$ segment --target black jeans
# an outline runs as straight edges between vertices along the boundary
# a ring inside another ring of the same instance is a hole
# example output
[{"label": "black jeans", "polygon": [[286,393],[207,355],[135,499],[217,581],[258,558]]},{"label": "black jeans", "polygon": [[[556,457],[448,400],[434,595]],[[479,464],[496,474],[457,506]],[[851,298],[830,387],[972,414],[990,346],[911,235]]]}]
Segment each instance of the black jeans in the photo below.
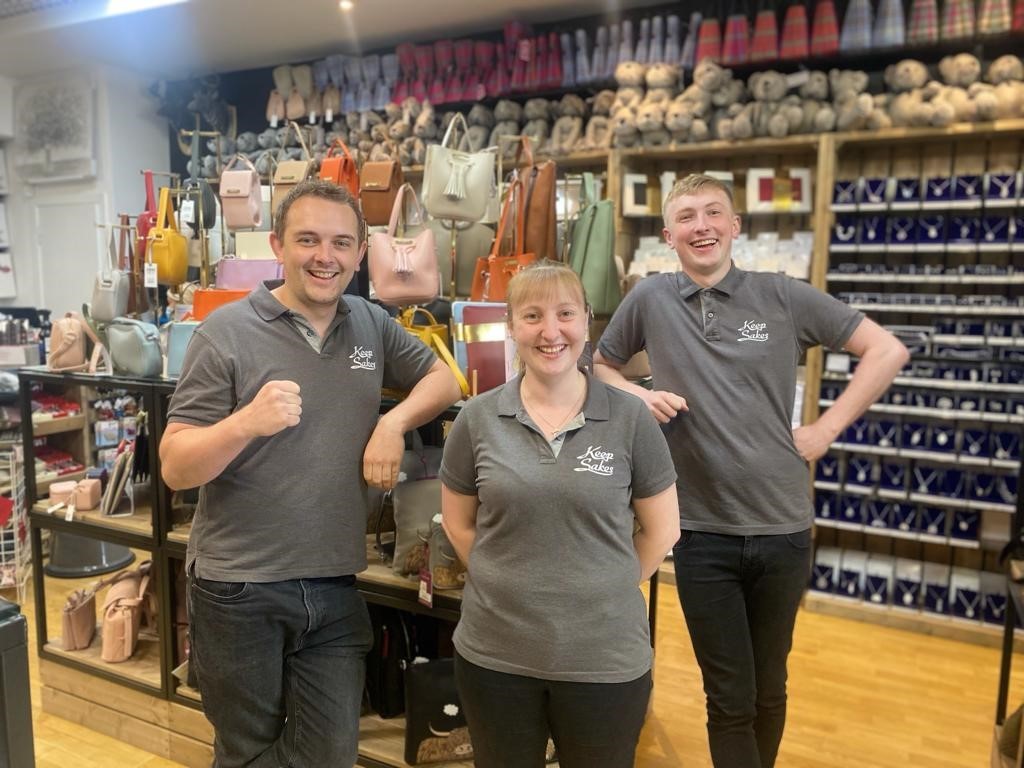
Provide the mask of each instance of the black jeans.
[{"label": "black jeans", "polygon": [[191,576],[189,594],[191,644],[190,663],[195,666],[205,714],[215,728],[215,767],[351,768],[357,757],[359,715],[365,676],[365,657],[372,644],[372,633],[365,603],[355,586],[354,576],[292,580],[272,583],[219,582]]},{"label": "black jeans", "polygon": [[692,643],[702,673],[707,702],[710,750],[715,768],[773,768],[785,725],[787,662],[797,610],[810,575],[811,537],[810,529],[793,534],[766,536],[731,536],[684,530],[673,550],[678,592]]},{"label": "black jeans", "polygon": [[455,674],[458,693],[469,728],[476,768],[542,768],[549,733],[558,751],[559,765],[563,768],[632,768],[636,746],[645,717],[651,690],[651,672],[627,683],[596,683],[553,681],[492,671],[473,664],[455,654]]}]

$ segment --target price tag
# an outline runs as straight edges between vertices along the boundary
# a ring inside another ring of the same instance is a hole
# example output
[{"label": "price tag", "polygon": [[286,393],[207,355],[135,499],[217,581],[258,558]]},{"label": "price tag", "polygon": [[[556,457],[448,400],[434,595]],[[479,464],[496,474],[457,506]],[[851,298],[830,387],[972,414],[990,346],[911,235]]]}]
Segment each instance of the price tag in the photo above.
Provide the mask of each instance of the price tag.
[{"label": "price tag", "polygon": [[825,365],[825,370],[829,372],[838,373],[849,373],[851,358],[849,354],[835,352],[826,354]]},{"label": "price tag", "polygon": [[332,123],[334,119],[333,115],[333,111],[331,108],[327,108],[324,115],[324,119],[326,123]]},{"label": "price tag", "polygon": [[46,510],[48,514],[53,514],[61,509],[66,506],[64,502],[59,502],[55,504],[50,506]]},{"label": "price tag", "polygon": [[179,214],[179,220],[182,224],[183,227],[186,222],[191,222],[194,220],[195,212],[195,201],[191,199],[184,199],[181,203]]},{"label": "price tag", "polygon": [[433,604],[432,600],[433,594],[432,577],[429,568],[422,568],[419,575],[420,577],[418,599],[419,603],[431,608]]},{"label": "price tag", "polygon": [[311,126],[316,123],[317,115],[316,111],[310,111],[308,118],[308,122]]},{"label": "price tag", "polygon": [[278,126],[278,118],[276,114],[272,114],[270,118],[270,127],[276,129]]},{"label": "price tag", "polygon": [[144,266],[144,288],[158,288],[157,273],[157,265],[153,263],[146,263]]},{"label": "price tag", "polygon": [[65,521],[71,522],[73,520],[76,509],[73,502],[66,505],[66,511],[64,517]]}]

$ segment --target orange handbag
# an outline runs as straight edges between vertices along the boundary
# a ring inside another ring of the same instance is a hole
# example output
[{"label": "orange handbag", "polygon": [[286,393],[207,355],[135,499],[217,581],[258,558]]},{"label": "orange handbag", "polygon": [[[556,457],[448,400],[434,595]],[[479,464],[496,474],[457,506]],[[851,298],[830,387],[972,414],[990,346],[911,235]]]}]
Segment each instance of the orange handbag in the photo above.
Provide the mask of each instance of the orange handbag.
[{"label": "orange handbag", "polygon": [[[321,163],[320,178],[331,181],[340,186],[347,188],[355,199],[359,200],[359,174],[356,162],[347,146],[340,138],[336,138]],[[335,156],[334,154],[335,149],[340,149],[341,155]]]},{"label": "orange handbag", "polygon": [[[495,238],[489,256],[478,258],[472,281],[471,296],[472,301],[506,301],[508,284],[514,275],[537,259],[536,254],[522,252],[524,241],[524,192],[522,180],[516,178],[509,184]],[[515,216],[512,254],[503,255],[501,251],[505,228],[509,219]]]},{"label": "orange handbag", "polygon": [[251,291],[247,289],[237,289],[197,288],[194,292],[193,299],[192,318],[199,321],[204,320],[211,312],[224,305],[245,298]]}]

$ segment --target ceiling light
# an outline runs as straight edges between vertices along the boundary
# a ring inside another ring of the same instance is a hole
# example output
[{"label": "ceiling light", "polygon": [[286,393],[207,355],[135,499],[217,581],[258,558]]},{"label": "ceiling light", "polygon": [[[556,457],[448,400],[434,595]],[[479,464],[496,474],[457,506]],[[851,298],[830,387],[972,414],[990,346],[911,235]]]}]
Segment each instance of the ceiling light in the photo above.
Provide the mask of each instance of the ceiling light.
[{"label": "ceiling light", "polygon": [[339,9],[346,12],[350,11],[354,8],[354,4],[353,0],[339,0]]}]

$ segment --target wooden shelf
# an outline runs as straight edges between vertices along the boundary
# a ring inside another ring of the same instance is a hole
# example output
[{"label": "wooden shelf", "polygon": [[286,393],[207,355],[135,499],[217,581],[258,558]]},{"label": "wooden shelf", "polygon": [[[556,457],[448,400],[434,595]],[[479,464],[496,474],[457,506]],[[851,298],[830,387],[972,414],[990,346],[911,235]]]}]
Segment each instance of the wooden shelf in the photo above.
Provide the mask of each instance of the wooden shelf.
[{"label": "wooden shelf", "polygon": [[57,476],[46,480],[40,480],[37,475],[36,486],[36,491],[39,496],[48,493],[50,487],[54,482],[72,481],[77,482],[85,477],[85,469],[79,471]]},{"label": "wooden shelf", "polygon": [[86,416],[81,415],[70,416],[38,421],[33,420],[32,425],[33,436],[38,437],[74,431],[83,429],[86,424]]},{"label": "wooden shelf", "polygon": [[63,649],[60,637],[53,637],[44,646],[45,651],[55,656],[70,660],[89,667],[101,670],[107,674],[122,677],[137,683],[159,690],[161,686],[160,661],[160,649],[158,640],[140,639],[136,651],[131,658],[123,662],[115,663],[106,662],[101,659],[101,646],[102,626],[98,624],[94,640],[88,648],[75,651],[67,651]]},{"label": "wooden shelf", "polygon": [[[401,717],[385,720],[373,714],[360,719],[359,748],[360,757],[395,766],[405,766],[404,754],[405,736],[405,719]],[[473,764],[472,760],[430,764],[439,768],[472,768]]]},{"label": "wooden shelf", "polygon": [[667,147],[649,148],[632,148],[618,150],[623,160],[664,160],[694,158],[699,160],[706,157],[717,156],[760,154],[768,155],[775,154],[808,153],[817,152],[820,136],[815,134],[801,134],[780,139],[766,138],[759,138],[737,141],[725,141],[719,140],[685,144]]},{"label": "wooden shelf", "polygon": [[[105,516],[98,509],[86,511],[76,511],[72,522],[80,523],[133,534],[145,537],[151,537],[153,533],[152,509],[149,504],[136,504],[134,514],[127,516]],[[33,512],[43,516],[63,520],[65,510],[62,509],[50,515],[45,514],[49,503],[45,500],[36,503],[33,507]]]},{"label": "wooden shelf", "polygon": [[1024,133],[1024,119],[1004,119],[988,122],[964,123],[956,123],[944,128],[891,128],[875,131],[837,132],[833,135],[837,147],[848,144],[872,144],[880,146],[896,143],[910,143],[944,141],[955,139],[981,139],[1003,134]]},{"label": "wooden shelf", "polygon": [[[1005,424],[1024,424],[1024,416],[1008,414],[950,409],[943,409],[875,403],[868,410],[872,412],[925,417],[945,420],[966,421],[978,421]],[[820,407],[831,407],[835,401],[822,398],[819,402]]]},{"label": "wooden shelf", "polygon": [[188,524],[177,525],[167,534],[166,538],[168,542],[173,542],[187,546],[189,541],[192,523],[186,523]]}]

